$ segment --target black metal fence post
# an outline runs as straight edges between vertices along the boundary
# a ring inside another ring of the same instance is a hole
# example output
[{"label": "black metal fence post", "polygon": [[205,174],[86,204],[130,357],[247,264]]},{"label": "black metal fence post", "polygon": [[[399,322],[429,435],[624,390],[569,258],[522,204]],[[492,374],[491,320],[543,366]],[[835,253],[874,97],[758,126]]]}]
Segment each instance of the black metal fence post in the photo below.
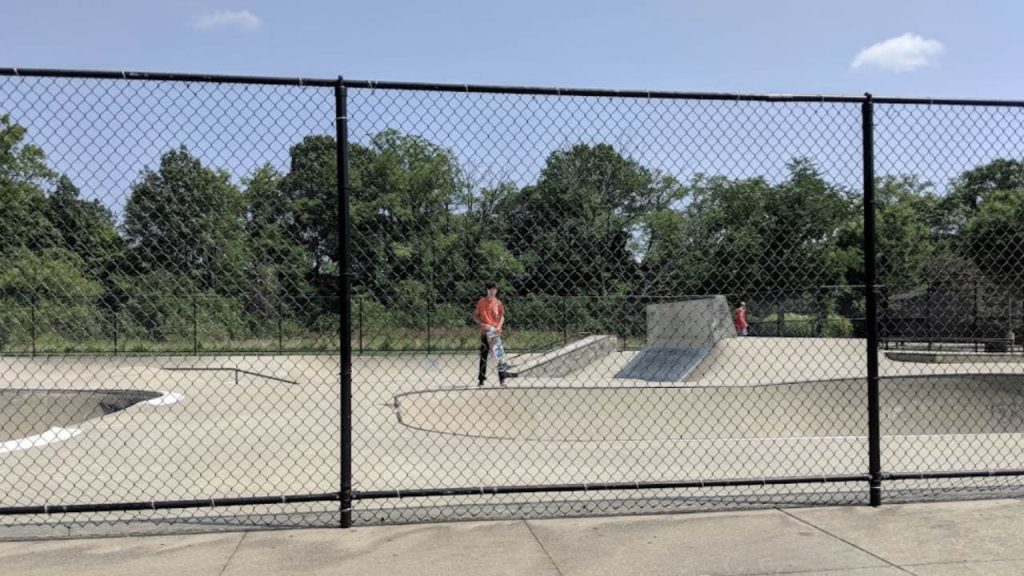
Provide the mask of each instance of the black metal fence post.
[{"label": "black metal fence post", "polygon": [[192,299],[193,339],[193,355],[198,355],[198,333],[197,310],[197,296],[193,292]]},{"label": "black metal fence post", "polygon": [[352,520],[352,447],[351,404],[352,373],[351,308],[351,256],[350,252],[351,226],[349,210],[348,169],[348,138],[347,93],[343,78],[339,76],[335,87],[336,141],[337,153],[336,172],[338,191],[338,223],[340,230],[338,251],[339,271],[340,325],[340,420],[341,436],[340,525],[344,528],[350,527]]},{"label": "black metal fence post", "polygon": [[30,327],[31,331],[31,353],[32,357],[35,357],[37,353],[37,337],[36,314],[36,298],[34,294],[30,299],[31,307],[31,323]]},{"label": "black metal fence post", "polygon": [[1008,352],[1013,354],[1016,337],[1014,327],[1012,296],[1007,293],[1007,321],[1006,336],[1009,340],[1008,347]]},{"label": "black metal fence post", "polygon": [[568,323],[567,306],[566,299],[567,297],[563,295],[562,298],[562,324],[563,342],[563,346],[566,346],[568,342],[568,333],[567,329]]},{"label": "black metal fence post", "polygon": [[282,303],[279,296],[277,304],[277,322],[278,348],[279,354],[283,354],[283,310]]},{"label": "black metal fence post", "polygon": [[879,345],[885,349],[889,349],[890,337],[889,339],[891,318],[890,311],[889,289],[887,285],[877,286],[879,293],[879,325],[878,329],[879,337]]},{"label": "black metal fence post", "polygon": [[[932,323],[932,316],[934,308],[934,291],[930,282],[928,283],[927,290],[927,307],[925,311],[925,334],[931,337],[934,333]],[[930,352],[932,348],[932,338],[928,338],[927,348]]]},{"label": "black metal fence post", "polygon": [[785,296],[781,296],[779,292],[776,292],[776,336],[781,337],[785,335],[785,313],[782,299]]},{"label": "black metal fence post", "polygon": [[882,479],[880,449],[879,361],[878,354],[878,322],[876,284],[876,241],[873,118],[873,103],[871,94],[867,93],[862,105],[863,141],[864,219],[865,294],[866,302],[868,410],[869,467],[870,505],[878,507],[881,503],[881,483]]},{"label": "black metal fence post", "polygon": [[975,276],[973,283],[973,304],[972,327],[972,336],[975,340],[974,345],[974,351],[976,354],[979,350],[979,345],[978,338],[982,337],[982,335],[979,331],[979,317],[980,311],[979,302],[980,290],[977,278]]},{"label": "black metal fence post", "polygon": [[830,288],[826,286],[821,286],[816,292],[816,299],[817,313],[819,325],[816,336],[820,337],[827,337],[829,328],[829,318],[828,301]]}]

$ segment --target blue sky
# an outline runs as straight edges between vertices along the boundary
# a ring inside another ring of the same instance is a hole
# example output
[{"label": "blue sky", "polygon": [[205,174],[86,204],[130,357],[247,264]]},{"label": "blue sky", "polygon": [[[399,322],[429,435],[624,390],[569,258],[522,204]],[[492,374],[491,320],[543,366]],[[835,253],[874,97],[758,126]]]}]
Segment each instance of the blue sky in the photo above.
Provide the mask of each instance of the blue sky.
[{"label": "blue sky", "polygon": [[[0,48],[0,66],[83,68],[334,77],[340,73],[350,78],[707,91],[837,93],[959,97],[1024,98],[1024,79],[1016,72],[1024,54],[1018,26],[1024,19],[1024,5],[1011,1],[966,3],[950,1],[863,0],[856,2],[735,0],[688,2],[665,0],[523,0],[504,2],[457,0],[407,1],[243,0],[129,1],[1,0],[0,19],[5,33]],[[850,66],[862,49],[909,33],[912,41],[891,46],[857,69]],[[898,62],[914,62],[916,53],[920,67],[898,70]]]},{"label": "blue sky", "polygon": [[[719,92],[836,94],[1024,99],[1024,80],[1018,72],[1024,53],[1019,31],[1024,5],[1008,2],[900,1],[825,2],[817,1],[522,0],[502,3],[461,0],[408,1],[238,0],[135,1],[0,0],[0,66],[324,77],[359,79]],[[786,162],[796,156],[811,156],[830,180],[856,189],[861,181],[859,106],[717,103],[375,92],[350,92],[351,139],[364,143],[377,131],[391,127],[422,135],[448,148],[487,186],[509,178],[522,186],[536,178],[549,152],[581,142],[608,142],[645,164],[686,181],[697,173],[783,178]],[[142,168],[156,166],[163,151],[185,144],[208,165],[228,170],[238,183],[264,161],[287,171],[289,147],[308,134],[333,132],[333,99],[330,89],[0,79],[0,107],[29,129],[29,139],[47,151],[52,166],[72,176],[87,197],[101,198],[118,212]],[[1024,157],[1024,141],[1011,135],[1024,132],[1024,109],[883,109],[877,111],[878,173],[916,173],[942,187],[962,171],[999,156]]]}]

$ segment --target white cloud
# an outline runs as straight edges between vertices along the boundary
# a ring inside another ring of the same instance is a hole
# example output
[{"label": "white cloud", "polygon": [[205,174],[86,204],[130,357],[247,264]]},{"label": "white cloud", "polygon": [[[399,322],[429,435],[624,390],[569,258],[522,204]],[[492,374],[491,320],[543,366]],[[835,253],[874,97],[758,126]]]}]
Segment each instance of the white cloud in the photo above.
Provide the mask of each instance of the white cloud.
[{"label": "white cloud", "polygon": [[939,57],[945,52],[945,48],[939,41],[932,39],[926,39],[913,33],[908,33],[879,42],[861,50],[850,64],[852,69],[873,68],[895,72],[908,72],[935,65]]},{"label": "white cloud", "polygon": [[205,14],[198,19],[194,24],[195,28],[206,30],[231,27],[235,27],[250,30],[254,30],[262,27],[262,22],[260,18],[249,10],[217,10]]}]

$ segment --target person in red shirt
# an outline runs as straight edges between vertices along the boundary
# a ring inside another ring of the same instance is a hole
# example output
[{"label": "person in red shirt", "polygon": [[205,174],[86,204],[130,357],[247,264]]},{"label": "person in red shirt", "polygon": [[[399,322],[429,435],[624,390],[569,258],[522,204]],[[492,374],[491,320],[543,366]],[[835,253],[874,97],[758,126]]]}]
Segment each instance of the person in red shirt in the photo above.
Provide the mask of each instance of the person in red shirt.
[{"label": "person in red shirt", "polygon": [[500,336],[505,322],[505,309],[503,303],[497,297],[497,286],[493,281],[486,284],[486,296],[479,299],[474,310],[473,318],[480,326],[480,354],[478,378],[478,385],[483,387],[486,377],[488,355],[493,353],[498,364],[499,383],[504,387],[506,379],[515,376],[509,370]]},{"label": "person in red shirt", "polygon": [[749,326],[746,317],[747,309],[746,311],[745,302],[741,301],[739,307],[736,308],[733,315],[734,325],[739,336],[747,336]]}]

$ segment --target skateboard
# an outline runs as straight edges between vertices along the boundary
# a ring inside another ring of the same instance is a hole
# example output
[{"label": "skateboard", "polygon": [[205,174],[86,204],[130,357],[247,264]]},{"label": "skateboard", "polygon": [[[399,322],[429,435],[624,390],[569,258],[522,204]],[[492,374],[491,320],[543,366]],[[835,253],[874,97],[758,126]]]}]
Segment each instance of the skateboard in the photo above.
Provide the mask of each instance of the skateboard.
[{"label": "skateboard", "polygon": [[509,367],[502,341],[501,336],[496,329],[489,326],[486,330],[486,335],[495,361],[497,365],[499,374],[509,372]]}]

